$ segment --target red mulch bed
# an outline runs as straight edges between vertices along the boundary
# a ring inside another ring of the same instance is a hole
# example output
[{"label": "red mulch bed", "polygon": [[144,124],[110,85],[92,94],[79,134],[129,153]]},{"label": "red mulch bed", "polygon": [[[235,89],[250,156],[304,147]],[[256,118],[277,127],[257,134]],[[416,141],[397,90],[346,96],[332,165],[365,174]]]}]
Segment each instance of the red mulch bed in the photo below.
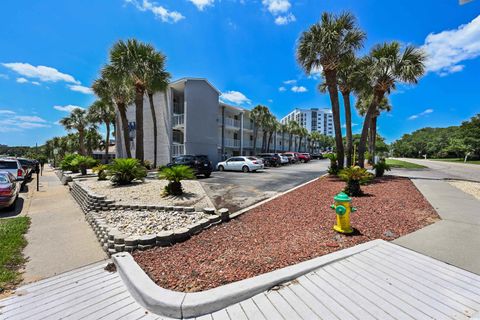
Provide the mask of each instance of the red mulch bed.
[{"label": "red mulch bed", "polygon": [[320,256],[337,250],[378,238],[390,240],[414,231],[434,222],[439,216],[409,179],[397,177],[383,177],[362,188],[366,196],[353,198],[353,205],[359,210],[351,215],[351,225],[359,231],[353,236],[340,235],[332,229],[335,219],[335,212],[329,207],[333,202],[333,196],[343,189],[345,183],[333,177],[325,177],[260,206],[231,221],[202,232],[185,242],[164,248],[159,247],[143,252],[137,251],[133,255],[137,262],[159,286],[178,291],[191,292],[205,290],[254,276]]}]

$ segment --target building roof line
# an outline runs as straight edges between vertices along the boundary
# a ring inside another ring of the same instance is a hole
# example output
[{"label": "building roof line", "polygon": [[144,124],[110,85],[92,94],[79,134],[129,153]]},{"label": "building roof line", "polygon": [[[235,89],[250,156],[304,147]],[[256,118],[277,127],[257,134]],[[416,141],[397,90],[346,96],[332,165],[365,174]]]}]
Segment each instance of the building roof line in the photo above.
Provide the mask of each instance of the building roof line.
[{"label": "building roof line", "polygon": [[173,85],[184,82],[186,82],[189,80],[204,81],[211,87],[220,95],[222,94],[212,83],[207,80],[209,79],[203,78],[188,77],[184,77],[171,82],[170,81],[170,86]]}]

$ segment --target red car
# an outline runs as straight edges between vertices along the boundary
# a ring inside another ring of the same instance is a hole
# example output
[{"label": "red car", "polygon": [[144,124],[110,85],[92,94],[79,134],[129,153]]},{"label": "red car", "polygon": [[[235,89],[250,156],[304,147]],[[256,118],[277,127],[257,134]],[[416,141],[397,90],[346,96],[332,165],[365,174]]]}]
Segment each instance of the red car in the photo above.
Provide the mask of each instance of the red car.
[{"label": "red car", "polygon": [[310,161],[310,156],[303,153],[293,152],[296,156],[297,157],[299,162],[301,162],[305,163]]},{"label": "red car", "polygon": [[12,209],[15,207],[15,203],[18,197],[20,189],[20,185],[15,176],[8,172],[0,171],[0,208],[7,208]]}]

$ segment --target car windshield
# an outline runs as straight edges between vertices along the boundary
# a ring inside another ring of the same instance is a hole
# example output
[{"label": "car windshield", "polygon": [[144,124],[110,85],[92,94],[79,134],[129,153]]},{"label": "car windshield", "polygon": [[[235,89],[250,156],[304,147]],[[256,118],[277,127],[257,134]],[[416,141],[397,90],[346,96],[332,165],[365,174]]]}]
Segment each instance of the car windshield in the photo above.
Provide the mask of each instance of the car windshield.
[{"label": "car windshield", "polygon": [[13,161],[5,161],[0,160],[0,169],[17,169],[17,162]]},{"label": "car windshield", "polygon": [[199,155],[195,157],[197,159],[195,160],[204,161],[208,161],[208,157],[205,155]]},{"label": "car windshield", "polygon": [[21,164],[22,166],[26,165],[25,166],[31,165],[30,161],[25,159],[18,159],[18,160]]}]

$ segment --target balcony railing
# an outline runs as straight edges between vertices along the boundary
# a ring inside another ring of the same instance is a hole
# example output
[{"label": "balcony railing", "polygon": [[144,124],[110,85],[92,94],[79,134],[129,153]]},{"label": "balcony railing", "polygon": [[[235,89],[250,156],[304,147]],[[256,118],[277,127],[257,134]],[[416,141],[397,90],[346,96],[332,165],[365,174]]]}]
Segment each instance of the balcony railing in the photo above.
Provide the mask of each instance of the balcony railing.
[{"label": "balcony railing", "polygon": [[234,139],[226,138],[224,141],[224,145],[225,147],[238,148],[240,147],[240,140],[236,139]]},{"label": "balcony railing", "polygon": [[185,153],[184,150],[184,144],[174,144],[171,146],[172,152],[172,157],[177,157],[175,156],[183,155]]},{"label": "balcony railing", "polygon": [[233,127],[238,128],[240,128],[241,123],[240,120],[238,120],[231,118],[225,118],[225,126]]},{"label": "balcony railing", "polygon": [[173,126],[179,126],[184,125],[184,114],[174,114],[173,117]]}]

